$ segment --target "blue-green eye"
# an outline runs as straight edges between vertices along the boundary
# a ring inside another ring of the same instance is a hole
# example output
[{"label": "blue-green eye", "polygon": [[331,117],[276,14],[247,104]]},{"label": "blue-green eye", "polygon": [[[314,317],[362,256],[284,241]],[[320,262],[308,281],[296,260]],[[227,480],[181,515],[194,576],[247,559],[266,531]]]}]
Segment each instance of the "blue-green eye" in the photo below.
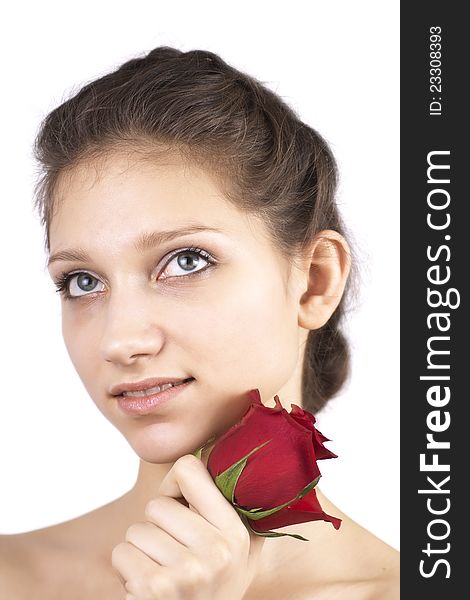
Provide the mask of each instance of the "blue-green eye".
[{"label": "blue-green eye", "polygon": [[[65,299],[76,299],[89,294],[87,293],[96,291],[94,288],[99,280],[95,277],[86,272],[65,273],[67,272],[61,274],[55,283],[57,292],[61,293]],[[76,293],[71,289],[75,286],[79,291],[84,293]]]},{"label": "blue-green eye", "polygon": [[[185,277],[196,275],[207,268],[209,265],[213,265],[216,261],[210,254],[200,248],[192,247],[173,253],[161,273],[159,278],[165,279]],[[97,282],[103,283],[98,278],[85,271],[77,271],[75,272],[64,272],[55,280],[56,289],[66,300],[70,299],[75,300],[103,290],[96,290]],[[178,270],[176,274],[172,273],[168,274],[168,267],[174,262]],[[195,269],[202,264],[202,268]]]},{"label": "blue-green eye", "polygon": [[[163,279],[171,277],[178,277],[181,275],[188,275],[200,272],[201,268],[194,270],[197,267],[205,267],[209,263],[213,263],[212,257],[208,253],[203,250],[194,248],[192,248],[182,251],[180,251],[173,255],[167,263],[163,271],[161,272],[160,277],[163,275]],[[168,268],[173,262],[177,271],[174,273],[167,274]]]}]

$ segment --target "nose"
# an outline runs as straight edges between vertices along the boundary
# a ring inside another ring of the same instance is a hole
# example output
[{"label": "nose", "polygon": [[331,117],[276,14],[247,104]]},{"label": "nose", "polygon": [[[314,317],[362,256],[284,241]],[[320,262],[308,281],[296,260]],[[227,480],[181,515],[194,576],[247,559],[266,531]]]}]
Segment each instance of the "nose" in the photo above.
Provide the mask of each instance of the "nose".
[{"label": "nose", "polygon": [[134,286],[134,294],[114,294],[108,302],[105,320],[101,337],[101,354],[106,361],[121,365],[128,365],[134,363],[138,357],[155,356],[160,352],[164,344],[165,336],[161,323],[155,316],[162,313],[158,309],[158,302],[154,293],[149,296],[138,292]]}]

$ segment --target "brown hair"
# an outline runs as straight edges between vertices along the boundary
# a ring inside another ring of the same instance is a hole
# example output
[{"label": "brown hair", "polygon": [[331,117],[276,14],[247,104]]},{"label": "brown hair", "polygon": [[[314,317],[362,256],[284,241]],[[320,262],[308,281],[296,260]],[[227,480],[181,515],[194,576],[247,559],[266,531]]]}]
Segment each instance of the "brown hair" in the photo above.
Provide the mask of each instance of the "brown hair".
[{"label": "brown hair", "polygon": [[[45,249],[50,253],[49,232],[59,179],[81,162],[95,164],[113,150],[127,150],[140,154],[141,158],[153,160],[166,151],[175,150],[219,177],[228,200],[246,212],[263,218],[274,246],[287,259],[293,261],[302,256],[316,234],[323,229],[334,229],[346,238],[346,230],[335,202],[338,173],[335,160],[325,140],[312,128],[305,124],[285,102],[256,79],[232,67],[213,52],[202,50],[181,51],[166,45],[154,49],[145,56],[129,60],[114,71],[86,84],[75,94],[49,113],[41,123],[34,145],[34,155],[40,166],[40,176],[35,188],[35,204],[45,230]],[[352,261],[352,269],[341,301],[328,322],[318,330],[309,331],[305,350],[302,379],[302,404],[305,409],[316,413],[338,392],[348,377],[350,369],[349,346],[340,326],[345,310],[345,303],[354,283],[356,261]]]}]

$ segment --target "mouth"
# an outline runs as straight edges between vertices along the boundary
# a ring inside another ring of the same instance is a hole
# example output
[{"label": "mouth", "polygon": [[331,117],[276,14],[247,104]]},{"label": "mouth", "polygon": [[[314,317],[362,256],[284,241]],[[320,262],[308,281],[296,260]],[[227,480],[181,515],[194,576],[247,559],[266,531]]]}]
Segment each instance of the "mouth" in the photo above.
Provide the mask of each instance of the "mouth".
[{"label": "mouth", "polygon": [[114,396],[121,410],[126,413],[132,415],[144,415],[155,411],[163,404],[165,404],[179,394],[195,380],[191,377],[174,384],[164,384],[161,386],[156,386],[147,390],[143,390],[140,392],[125,392]]},{"label": "mouth", "polygon": [[173,383],[166,383],[154,386],[146,389],[133,391],[124,391],[120,394],[116,395],[117,398],[121,397],[128,398],[147,398],[171,388],[180,386],[186,384],[195,379],[191,377],[181,381]]}]

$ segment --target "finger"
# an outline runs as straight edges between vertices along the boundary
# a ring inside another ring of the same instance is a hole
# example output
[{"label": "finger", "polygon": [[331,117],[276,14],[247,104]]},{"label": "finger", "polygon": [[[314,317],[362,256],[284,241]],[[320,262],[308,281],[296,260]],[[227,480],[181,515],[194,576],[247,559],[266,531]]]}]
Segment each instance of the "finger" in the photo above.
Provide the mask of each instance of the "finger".
[{"label": "finger", "polygon": [[[180,552],[182,548],[194,550],[199,549],[203,551],[213,545],[215,540],[222,535],[218,529],[197,512],[191,511],[176,500],[176,499],[160,495],[147,503],[145,510],[146,519],[157,529],[163,530],[168,535],[174,538],[175,543],[178,543]],[[171,564],[179,564],[175,562]]]},{"label": "finger", "polygon": [[159,569],[166,569],[166,567],[161,566],[132,544],[127,542],[122,542],[113,548],[111,560],[113,568],[119,573],[123,580],[127,591],[131,593],[135,593],[135,591],[129,587],[132,582],[143,580],[147,578],[149,573],[155,572]]},{"label": "finger", "polygon": [[147,555],[154,561],[163,566],[168,566],[182,563],[187,552],[183,545],[173,536],[162,528],[158,527],[152,522],[139,522],[130,526],[127,530],[125,538],[126,542],[132,544]]},{"label": "finger", "polygon": [[168,567],[158,564],[130,543],[125,542],[119,544],[113,549],[112,556],[112,562],[113,566],[124,579],[124,586],[127,593],[137,600],[172,600],[180,597],[178,593],[176,585],[177,579],[177,573]]},{"label": "finger", "polygon": [[210,474],[200,459],[193,455],[188,454],[183,456],[176,461],[161,483],[157,494],[173,498],[184,497],[190,505],[194,507],[202,517],[222,532],[227,533],[240,527],[240,520],[236,511],[216,486]]}]

